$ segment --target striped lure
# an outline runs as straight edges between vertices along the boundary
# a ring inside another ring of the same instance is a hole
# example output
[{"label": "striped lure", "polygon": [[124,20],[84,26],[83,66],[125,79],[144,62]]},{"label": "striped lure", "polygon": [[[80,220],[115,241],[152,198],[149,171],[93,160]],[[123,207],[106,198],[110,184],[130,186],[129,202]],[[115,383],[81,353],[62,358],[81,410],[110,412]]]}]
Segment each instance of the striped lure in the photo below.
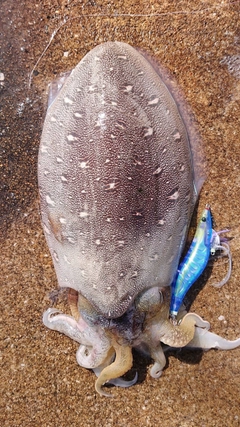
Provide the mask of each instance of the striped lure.
[{"label": "striped lure", "polygon": [[[229,247],[225,241],[220,239],[219,235],[221,231],[217,233],[213,228],[211,211],[209,205],[207,205],[202,213],[193,241],[186,255],[180,264],[174,281],[173,282],[171,288],[172,293],[170,307],[170,317],[175,318],[183,302],[183,300],[187,292],[199,277],[207,266],[211,254],[214,255],[217,250],[222,250],[226,253],[222,255],[227,255],[229,259],[229,269],[225,278],[219,283],[214,286],[220,287],[229,279],[231,272],[231,257]],[[221,232],[228,231],[229,230],[224,230]]]}]

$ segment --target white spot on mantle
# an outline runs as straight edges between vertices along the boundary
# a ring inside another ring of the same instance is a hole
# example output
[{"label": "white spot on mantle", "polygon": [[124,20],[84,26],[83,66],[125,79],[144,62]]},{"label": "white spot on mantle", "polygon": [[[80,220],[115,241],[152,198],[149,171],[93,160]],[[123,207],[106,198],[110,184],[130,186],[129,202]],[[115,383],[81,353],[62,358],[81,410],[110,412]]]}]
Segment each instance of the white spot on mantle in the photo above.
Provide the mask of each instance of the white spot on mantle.
[{"label": "white spot on mantle", "polygon": [[80,168],[83,169],[89,168],[90,167],[86,164],[89,162],[82,161],[81,163],[80,161]]},{"label": "white spot on mantle", "polygon": [[160,98],[156,97],[152,99],[149,101],[148,100],[148,105],[154,106],[158,104],[159,103],[159,99]]},{"label": "white spot on mantle", "polygon": [[48,147],[44,145],[41,145],[41,153],[47,153],[48,151],[47,152]]},{"label": "white spot on mantle", "polygon": [[53,254],[56,261],[59,262],[59,258],[57,253],[54,251]]},{"label": "white spot on mantle", "polygon": [[79,215],[80,217],[81,218],[85,218],[89,216],[88,212],[84,211],[82,211],[82,213],[81,211]]},{"label": "white spot on mantle", "polygon": [[54,201],[53,201],[49,195],[46,196],[46,201],[48,205],[54,207],[56,205]]},{"label": "white spot on mantle", "polygon": [[73,100],[69,99],[71,98],[65,97],[64,99],[64,103],[67,104],[72,105],[73,104]]},{"label": "white spot on mantle", "polygon": [[179,192],[177,191],[175,191],[172,195],[167,198],[170,200],[177,200],[179,197]]},{"label": "white spot on mantle", "polygon": [[72,264],[71,263],[66,255],[63,256],[65,262],[68,264]]},{"label": "white spot on mantle", "polygon": [[75,112],[74,115],[76,118],[82,118],[82,114],[81,114],[77,112]]},{"label": "white spot on mantle", "polygon": [[153,175],[157,175],[161,173],[162,172],[162,168],[160,167],[158,167],[153,173]]},{"label": "white spot on mantle", "polygon": [[134,86],[128,85],[126,86],[125,87],[124,92],[127,93],[131,92],[133,87]]},{"label": "white spot on mantle", "polygon": [[153,135],[153,129],[154,128],[150,127],[146,129],[144,135],[144,137],[147,137]]},{"label": "white spot on mantle", "polygon": [[67,136],[67,140],[70,142],[76,141],[77,139],[77,137],[73,136],[74,135],[70,134],[68,135]]}]

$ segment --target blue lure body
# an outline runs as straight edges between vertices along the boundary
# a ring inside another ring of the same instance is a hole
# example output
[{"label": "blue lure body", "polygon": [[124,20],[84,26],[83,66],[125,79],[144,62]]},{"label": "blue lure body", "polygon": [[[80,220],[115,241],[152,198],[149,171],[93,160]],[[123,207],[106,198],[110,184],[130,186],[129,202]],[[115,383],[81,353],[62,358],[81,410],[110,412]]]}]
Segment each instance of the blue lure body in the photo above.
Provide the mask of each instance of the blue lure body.
[{"label": "blue lure body", "polygon": [[207,204],[203,212],[200,220],[192,243],[186,255],[180,264],[175,278],[172,284],[171,289],[170,316],[175,320],[186,293],[202,273],[208,263],[211,252],[211,248],[212,238],[214,230],[212,228],[212,217],[210,208]]}]

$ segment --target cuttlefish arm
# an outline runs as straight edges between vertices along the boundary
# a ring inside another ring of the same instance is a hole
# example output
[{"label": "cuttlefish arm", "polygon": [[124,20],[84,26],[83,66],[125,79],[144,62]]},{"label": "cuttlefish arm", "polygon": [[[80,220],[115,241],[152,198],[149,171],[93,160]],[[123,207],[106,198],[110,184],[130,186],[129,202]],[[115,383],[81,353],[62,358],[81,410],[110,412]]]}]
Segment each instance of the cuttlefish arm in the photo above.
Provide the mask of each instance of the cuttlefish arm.
[{"label": "cuttlefish arm", "polygon": [[210,325],[209,322],[205,321],[198,315],[194,313],[188,313],[175,325],[171,320],[167,319],[163,323],[159,332],[159,338],[161,342],[172,347],[182,347],[186,346],[189,342],[193,340],[195,334],[196,326],[202,328],[209,329]]},{"label": "cuttlefish arm", "polygon": [[150,370],[150,375],[154,378],[160,378],[160,377],[162,374],[163,368],[165,367],[166,363],[166,358],[164,354],[162,347],[160,342],[159,344],[156,348],[152,348],[150,349],[150,353],[152,358],[155,362],[153,365]]},{"label": "cuttlefish arm", "polygon": [[[115,351],[113,347],[110,348],[108,355],[102,364],[95,368],[93,370],[96,376],[99,377],[104,369],[111,364],[112,364],[115,358]],[[108,380],[108,384],[109,384],[124,388],[130,387],[136,383],[138,378],[138,374],[136,373],[134,378],[133,379],[128,381],[121,378],[116,378]]]},{"label": "cuttlefish arm", "polygon": [[89,369],[92,369],[102,364],[106,358],[111,347],[111,341],[102,328],[91,328],[80,315],[78,321],[71,316],[63,314],[62,312],[53,308],[44,312],[43,317],[43,321],[44,325],[51,329],[62,333],[66,335],[70,338],[78,342],[80,345],[76,355],[79,365]]},{"label": "cuttlefish arm", "polygon": [[213,348],[217,348],[223,350],[228,350],[237,348],[240,344],[240,338],[232,341],[227,340],[216,334],[209,331],[210,326],[209,322],[203,320],[201,317],[194,313],[187,313],[183,318],[177,325],[173,325],[171,321],[165,321],[161,331],[162,336],[160,337],[160,341],[172,347],[183,347],[185,346],[195,348],[201,348],[207,350]]},{"label": "cuttlefish arm", "polygon": [[195,331],[194,337],[187,345],[187,347],[200,348],[205,349],[203,350],[208,350],[212,348],[216,348],[222,350],[229,350],[237,348],[240,344],[240,338],[237,339],[232,341],[225,339],[222,337],[214,333],[208,331],[208,330],[197,327],[196,326]]},{"label": "cuttlefish arm", "polygon": [[[112,347],[113,347],[116,355],[114,362],[107,366],[101,371],[99,376],[95,383],[95,387],[96,391],[100,394],[108,397],[112,397],[112,395],[102,390],[102,386],[107,382],[111,381],[112,384],[114,382],[111,380],[117,379],[123,375],[131,369],[133,361],[132,350],[131,346],[125,346],[119,344],[113,339],[112,343]],[[136,376],[133,381],[137,381]]]}]

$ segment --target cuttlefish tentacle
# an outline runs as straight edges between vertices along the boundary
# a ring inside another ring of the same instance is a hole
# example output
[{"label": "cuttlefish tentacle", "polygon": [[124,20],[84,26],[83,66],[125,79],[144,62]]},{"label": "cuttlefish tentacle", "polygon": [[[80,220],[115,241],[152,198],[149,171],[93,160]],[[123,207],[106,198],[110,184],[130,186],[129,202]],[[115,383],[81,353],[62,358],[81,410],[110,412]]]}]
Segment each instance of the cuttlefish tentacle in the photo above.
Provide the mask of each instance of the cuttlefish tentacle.
[{"label": "cuttlefish tentacle", "polygon": [[160,341],[172,347],[182,347],[186,346],[189,342],[193,340],[195,332],[196,326],[203,328],[209,329],[210,325],[207,321],[204,321],[201,317],[194,313],[187,313],[179,323],[180,324],[174,325],[171,321],[167,320],[165,321],[161,329]]},{"label": "cuttlefish tentacle", "polygon": [[108,366],[107,366],[101,371],[99,376],[95,383],[95,387],[96,391],[100,394],[108,397],[112,397],[112,395],[103,391],[102,386],[108,381],[116,379],[124,374],[131,369],[133,362],[132,350],[131,346],[126,346],[119,344],[113,339],[112,345],[115,351],[116,355],[114,362]]},{"label": "cuttlefish tentacle", "polygon": [[154,378],[159,378],[162,374],[163,368],[165,367],[166,363],[166,358],[163,351],[161,344],[159,342],[159,344],[156,348],[152,349],[151,350],[151,356],[152,358],[155,362],[151,368],[150,371],[150,375]]}]

